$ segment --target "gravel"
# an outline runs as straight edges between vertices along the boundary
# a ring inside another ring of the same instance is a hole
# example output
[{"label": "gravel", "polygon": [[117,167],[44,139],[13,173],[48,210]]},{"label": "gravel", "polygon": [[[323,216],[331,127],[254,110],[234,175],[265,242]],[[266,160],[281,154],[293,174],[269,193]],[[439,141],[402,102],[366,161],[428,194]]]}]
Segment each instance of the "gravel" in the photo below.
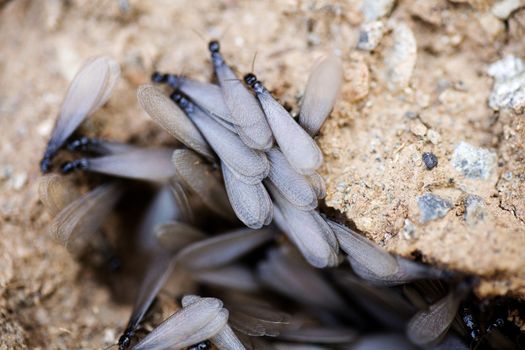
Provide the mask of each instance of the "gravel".
[{"label": "gravel", "polygon": [[469,195],[465,198],[464,203],[465,209],[464,218],[467,223],[472,226],[483,220],[485,213],[485,209],[484,211],[485,206],[484,202],[482,198],[476,195]]},{"label": "gravel", "polygon": [[494,83],[492,91],[489,97],[489,105],[493,110],[511,109],[518,114],[524,113],[525,107],[525,61],[512,55],[509,55],[504,58],[492,64],[488,67],[487,73],[494,78]]},{"label": "gravel", "polygon": [[433,220],[443,217],[448,213],[453,206],[451,202],[431,193],[425,193],[417,199],[420,212],[420,223],[426,223]]},{"label": "gravel", "polygon": [[424,152],[422,156],[423,161],[427,169],[430,170],[437,166],[438,164],[438,159],[436,155],[430,152]]},{"label": "gravel", "polygon": [[496,154],[490,150],[476,147],[466,142],[462,141],[455,148],[452,158],[452,162],[455,169],[469,179],[477,179],[486,180],[489,178],[496,163]]}]

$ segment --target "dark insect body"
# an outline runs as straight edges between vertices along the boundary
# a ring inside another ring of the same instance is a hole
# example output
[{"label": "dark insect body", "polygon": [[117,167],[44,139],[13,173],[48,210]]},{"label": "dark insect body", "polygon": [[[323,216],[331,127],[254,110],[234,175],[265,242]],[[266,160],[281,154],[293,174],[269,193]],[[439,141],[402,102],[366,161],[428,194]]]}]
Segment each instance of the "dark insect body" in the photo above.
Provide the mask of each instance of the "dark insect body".
[{"label": "dark insect body", "polygon": [[195,344],[187,348],[186,350],[207,350],[211,349],[211,343],[209,340],[205,340],[205,341]]},{"label": "dark insect body", "polygon": [[71,151],[83,151],[87,150],[89,146],[97,145],[98,144],[98,140],[97,140],[84,136],[81,137],[73,140],[67,144],[67,148]]},{"label": "dark insect body", "polygon": [[124,332],[124,334],[119,338],[118,342],[118,346],[119,350],[124,350],[128,349],[131,344],[132,339],[134,336],[134,331],[129,329]]},{"label": "dark insect body", "polygon": [[65,163],[61,165],[61,172],[64,174],[68,174],[76,170],[84,170],[88,168],[89,166],[89,160],[84,158],[80,159],[78,159],[71,161]]},{"label": "dark insect body", "polygon": [[460,309],[460,313],[463,321],[468,330],[469,334],[470,337],[472,341],[476,342],[480,339],[481,333],[480,328],[479,330],[478,322],[475,318],[473,311],[470,306],[466,305],[465,305]]},{"label": "dark insect body", "polygon": [[264,88],[261,82],[257,80],[257,77],[252,73],[248,73],[243,78],[246,84],[253,88],[253,90],[257,93],[262,93]]}]

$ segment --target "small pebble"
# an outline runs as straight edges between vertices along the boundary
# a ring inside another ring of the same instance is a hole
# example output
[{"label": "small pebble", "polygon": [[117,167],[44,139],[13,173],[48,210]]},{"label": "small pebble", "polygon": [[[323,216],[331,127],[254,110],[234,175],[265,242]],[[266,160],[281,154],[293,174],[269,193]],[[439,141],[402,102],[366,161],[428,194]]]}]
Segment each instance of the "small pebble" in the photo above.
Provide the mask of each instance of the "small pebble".
[{"label": "small pebble", "polygon": [[24,173],[20,173],[13,176],[11,180],[12,180],[12,185],[13,189],[18,190],[22,189],[22,187],[26,184],[27,178],[27,174],[23,172]]},{"label": "small pebble", "polygon": [[386,68],[385,77],[387,81],[388,87],[391,91],[401,90],[407,87],[413,72],[417,56],[417,43],[414,34],[408,25],[402,22],[393,21],[388,24],[392,29],[393,44],[385,54],[385,58],[384,60]]},{"label": "small pebble", "polygon": [[357,45],[357,49],[365,51],[373,51],[379,44],[384,34],[385,27],[382,21],[373,21],[364,24],[360,29],[358,41]]},{"label": "small pebble", "polygon": [[414,120],[412,123],[411,121],[410,130],[414,135],[421,137],[425,136],[426,132],[427,132],[427,128],[423,123],[418,120]]},{"label": "small pebble", "polygon": [[440,26],[443,21],[442,9],[440,9],[441,5],[438,0],[416,0],[411,6],[410,11],[413,16],[423,21],[436,26]]},{"label": "small pebble", "polygon": [[482,221],[485,215],[484,206],[485,206],[484,202],[482,198],[476,195],[468,195],[464,201],[464,205],[465,209],[464,216],[465,221],[471,226],[476,224],[480,221]]},{"label": "small pebble", "polygon": [[369,89],[369,68],[361,55],[351,55],[352,62],[350,64],[345,66],[345,70],[344,79],[349,83],[344,84],[342,93],[346,101],[355,102],[362,99],[368,95]]},{"label": "small pebble", "polygon": [[412,240],[412,239],[416,238],[416,230],[415,226],[409,219],[405,219],[403,228],[401,232],[403,237],[408,240]]},{"label": "small pebble", "polygon": [[433,129],[429,129],[426,135],[428,139],[432,144],[436,145],[440,143],[441,141],[441,136],[438,132]]},{"label": "small pebble", "polygon": [[337,190],[341,192],[344,192],[347,187],[346,183],[344,182],[339,182],[336,187]]},{"label": "small pebble", "polygon": [[438,164],[438,159],[436,155],[430,152],[424,152],[422,156],[423,161],[427,169],[430,170],[437,166]]},{"label": "small pebble", "polygon": [[493,110],[511,109],[517,114],[522,114],[525,110],[525,63],[522,59],[509,55],[504,58],[490,65],[487,71],[489,75],[495,79],[492,91],[489,97],[489,105]]},{"label": "small pebble", "polygon": [[452,84],[451,83],[448,79],[440,78],[437,82],[437,88],[438,92],[441,92],[451,87]]},{"label": "small pebble", "polygon": [[11,165],[4,165],[1,170],[0,173],[0,180],[9,180],[11,177],[13,173],[13,169]]},{"label": "small pebble", "polygon": [[499,1],[495,2],[491,9],[492,14],[498,18],[502,20],[506,20],[511,14],[513,12],[520,7],[523,6],[523,2],[520,0],[501,0],[503,1]]},{"label": "small pebble", "polygon": [[54,123],[53,120],[49,119],[41,123],[37,126],[37,132],[40,136],[45,137],[49,137],[53,128]]},{"label": "small pebble", "polygon": [[483,30],[487,35],[490,41],[493,42],[505,32],[505,26],[503,22],[490,13],[486,13],[479,16],[478,20]]},{"label": "small pebble", "polygon": [[489,150],[476,147],[466,142],[462,141],[456,147],[453,153],[452,159],[452,163],[455,169],[460,172],[466,177],[472,179],[478,179],[487,180],[490,176],[492,170],[496,164],[496,154]]},{"label": "small pebble", "polygon": [[502,59],[495,62],[490,65],[487,70],[488,74],[493,77],[497,80],[502,80],[511,78],[517,75],[525,70],[525,63],[523,60],[512,55],[508,55]]},{"label": "small pebble", "polygon": [[407,111],[404,113],[404,117],[405,117],[409,119],[414,119],[418,117],[420,115],[416,112],[412,111]]},{"label": "small pebble", "polygon": [[415,95],[416,100],[415,101],[420,108],[422,109],[427,108],[430,104],[430,95],[423,92],[419,90],[416,90]]},{"label": "small pebble", "polygon": [[49,324],[50,320],[49,314],[45,308],[38,308],[35,313],[34,316],[34,322],[35,320],[38,325],[45,325]]},{"label": "small pebble", "polygon": [[425,223],[432,220],[443,217],[448,213],[453,206],[452,203],[442,198],[431,193],[425,193],[425,194],[417,198],[420,215],[419,223]]},{"label": "small pebble", "polygon": [[105,343],[110,344],[114,343],[116,339],[115,330],[113,329],[105,329],[103,338]]},{"label": "small pebble", "polygon": [[44,6],[43,11],[45,17],[45,21],[46,29],[49,31],[55,30],[59,26],[60,22],[63,17],[63,12],[65,6],[63,2],[59,1],[48,1],[43,3]]}]

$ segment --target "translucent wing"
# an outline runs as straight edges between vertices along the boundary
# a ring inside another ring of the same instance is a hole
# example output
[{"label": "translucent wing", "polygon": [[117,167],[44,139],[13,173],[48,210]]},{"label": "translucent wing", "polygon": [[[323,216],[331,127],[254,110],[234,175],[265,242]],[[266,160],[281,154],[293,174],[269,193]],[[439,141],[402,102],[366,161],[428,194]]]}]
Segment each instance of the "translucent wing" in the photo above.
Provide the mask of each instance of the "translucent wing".
[{"label": "translucent wing", "polygon": [[282,330],[289,326],[291,318],[289,314],[277,310],[266,304],[242,303],[236,303],[232,305],[228,303],[230,310],[230,323],[233,328],[249,336],[270,336],[274,337],[280,334]]},{"label": "translucent wing", "polygon": [[[220,333],[227,325],[228,316],[229,316],[228,310],[223,309],[219,312],[218,316],[213,319],[206,325],[204,330],[206,333],[202,332],[198,332],[192,335],[184,345],[184,348],[189,343],[194,344],[198,343],[207,339],[214,339],[216,335]],[[205,334],[214,334],[209,336],[204,337]]]},{"label": "translucent wing", "polygon": [[226,105],[231,112],[231,116],[237,128],[237,132],[245,144],[252,148],[262,150],[268,150],[272,145],[273,141],[272,132],[261,108],[254,97],[226,64],[222,64],[215,69],[216,74],[220,83]]},{"label": "translucent wing", "polygon": [[52,156],[83,121],[87,116],[106,102],[120,76],[120,69],[117,62],[111,58],[106,56],[100,56],[89,59],[78,72],[71,83],[64,99],[59,116],[57,120],[48,143],[45,156]]},{"label": "translucent wing", "polygon": [[357,333],[354,329],[344,328],[323,327],[317,326],[319,327],[306,327],[297,329],[285,330],[279,335],[279,338],[291,341],[296,341],[300,342],[313,343],[334,344],[341,343],[348,343],[354,341],[357,337]]},{"label": "translucent wing", "polygon": [[50,226],[49,231],[56,239],[67,247],[77,239],[84,241],[99,228],[121,195],[122,189],[120,185],[116,183],[108,183],[100,186],[88,193],[75,200],[68,205],[55,216]]},{"label": "translucent wing", "polygon": [[69,204],[80,197],[80,194],[74,185],[65,177],[54,174],[44,176],[39,179],[39,197],[42,202],[53,217]]},{"label": "translucent wing", "polygon": [[216,121],[222,126],[228,130],[232,132],[237,134],[237,129],[235,125],[225,121],[222,119],[218,118],[214,118],[215,122]]},{"label": "translucent wing", "polygon": [[317,196],[317,198],[321,199],[325,197],[326,197],[326,185],[324,179],[316,172],[314,172],[314,173],[306,175],[311,185]]},{"label": "translucent wing", "polygon": [[407,326],[407,336],[411,342],[419,346],[429,345],[439,340],[443,336],[450,326],[458,310],[459,305],[464,294],[453,291],[446,296],[430,306],[427,310],[423,310],[414,315]]},{"label": "translucent wing", "polygon": [[189,115],[199,129],[204,135],[206,139],[213,149],[219,156],[221,160],[237,173],[249,177],[259,177],[262,181],[262,178],[266,177],[269,171],[269,163],[264,153],[258,152],[245,145],[237,135],[223,127],[199,109],[195,108]]},{"label": "translucent wing", "polygon": [[84,170],[96,172],[119,177],[150,181],[157,181],[162,182],[175,175],[175,170],[171,161],[172,149],[158,148],[153,148],[149,149],[137,149],[129,152],[113,154],[95,158],[88,159],[88,163]]},{"label": "translucent wing", "polygon": [[222,182],[214,173],[210,165],[206,163],[196,154],[190,150],[180,149],[174,151],[172,158],[177,178],[181,181],[197,195],[201,198],[203,202],[209,209],[226,218],[236,217],[229,202],[228,197]]},{"label": "translucent wing", "polygon": [[415,308],[398,293],[394,289],[374,286],[352,274],[340,271],[335,274],[335,279],[344,289],[348,293],[352,296],[359,305],[375,318],[391,329],[398,329],[404,327],[409,318],[415,313]]},{"label": "translucent wing", "polygon": [[273,206],[270,198],[263,184],[259,183],[254,185],[246,184],[238,180],[226,165],[222,164],[222,170],[225,184],[230,203],[238,218],[247,226],[254,229],[260,228],[271,221],[273,214]]},{"label": "translucent wing", "polygon": [[191,244],[180,252],[177,256],[177,261],[189,269],[201,269],[216,268],[228,264],[261,245],[274,237],[275,233],[272,229],[253,230],[249,229],[241,229],[228,233],[222,234]]},{"label": "translucent wing", "polygon": [[273,148],[266,153],[270,161],[270,170],[268,178],[279,192],[291,203],[298,208],[304,210],[311,210],[317,208],[317,196],[310,183],[306,177],[297,173],[290,165],[279,149]]},{"label": "translucent wing", "polygon": [[176,312],[151,332],[135,346],[131,349],[136,350],[155,350],[187,347],[191,345],[210,338],[217,334],[226,324],[228,318],[228,314],[227,310],[223,309],[221,300],[213,298],[200,298],[200,299]]},{"label": "translucent wing", "polygon": [[229,326],[226,324],[220,332],[211,339],[213,343],[217,348],[219,350],[245,350],[245,347]]},{"label": "translucent wing", "polygon": [[[263,340],[265,338],[259,337],[252,337],[245,335],[241,333],[237,333],[238,336],[247,350],[276,350],[276,348],[273,343],[271,345],[270,343]],[[300,349],[303,350],[309,350],[307,349]]]},{"label": "translucent wing", "polygon": [[96,140],[99,142],[94,143],[92,148],[88,148],[88,151],[92,151],[101,154],[110,154],[125,153],[138,148],[138,147],[125,143],[114,142],[102,140]]},{"label": "translucent wing", "polygon": [[322,346],[300,343],[295,344],[291,343],[276,343],[274,347],[275,350],[329,350],[330,348]]},{"label": "translucent wing", "polygon": [[293,168],[300,174],[310,174],[322,164],[323,158],[321,151],[310,135],[298,124],[295,121],[279,102],[278,103],[265,88],[262,92],[258,92],[257,96],[260,102],[277,143],[280,149]]},{"label": "translucent wing", "polygon": [[72,151],[78,151],[78,150],[90,152],[102,155],[121,153],[124,153],[135,150],[139,147],[127,143],[123,143],[110,141],[100,139],[81,137],[68,143],[68,148]]},{"label": "translucent wing", "polygon": [[368,266],[363,266],[358,263],[350,261],[355,272],[361,277],[367,280],[371,283],[377,285],[389,286],[401,284],[423,279],[436,279],[447,278],[451,276],[450,272],[425,265],[397,256],[395,256],[396,263],[398,268],[396,272],[387,276],[380,276],[375,273],[375,271]]},{"label": "translucent wing", "polygon": [[382,277],[393,275],[398,271],[398,266],[395,257],[388,253],[366,238],[342,225],[327,219],[328,223],[333,230],[340,244],[341,248],[349,255],[349,259],[353,262],[352,266],[365,266],[372,270],[375,275]]},{"label": "translucent wing", "polygon": [[[211,338],[211,340],[219,350],[244,350],[245,348],[237,337],[233,332],[230,327],[226,324],[216,335]],[[194,303],[200,300],[201,298],[197,296],[185,296],[182,301],[183,306],[185,307]]]},{"label": "translucent wing", "polygon": [[172,256],[165,254],[160,254],[150,261],[140,287],[126,331],[133,330],[137,328],[153,301],[173,270]]},{"label": "translucent wing", "polygon": [[[463,339],[462,339],[455,335],[451,333],[444,337],[444,338],[440,343],[432,347],[431,350],[471,350],[471,348],[464,343]],[[505,344],[503,347],[507,346],[508,348],[512,348],[513,345],[509,344]],[[492,332],[498,332],[497,330]]]},{"label": "translucent wing", "polygon": [[260,284],[256,279],[252,272],[246,267],[238,265],[234,265],[230,266],[226,266],[218,269],[196,271],[192,272],[192,278],[201,283],[225,288],[228,290],[237,290],[249,292],[254,292],[260,289]]},{"label": "translucent wing", "polygon": [[170,178],[169,184],[171,191],[173,197],[174,197],[177,204],[177,208],[178,210],[176,218],[177,218],[185,222],[194,222],[195,220],[192,206],[188,197],[188,194],[184,188],[176,178]]},{"label": "translucent wing", "polygon": [[[219,350],[245,350],[244,346],[233,332],[231,328],[226,324],[216,335],[211,338],[211,340]],[[201,299],[195,296],[191,296],[183,298],[183,306],[191,305],[193,303]]]},{"label": "translucent wing", "polygon": [[171,252],[176,252],[197,241],[204,239],[207,236],[202,232],[191,225],[178,221],[172,221],[164,223],[158,225],[155,230],[155,235],[161,247]]},{"label": "translucent wing", "polygon": [[316,135],[333,108],[341,86],[343,71],[342,65],[340,59],[334,55],[330,55],[318,63],[312,68],[302,101],[299,119],[299,124],[312,136]]},{"label": "translucent wing", "polygon": [[356,274],[373,284],[380,285],[393,285],[405,283],[418,279],[431,278],[442,278],[448,275],[446,272],[399,257],[390,254],[371,241],[346,227],[330,220],[328,220],[329,225],[331,226],[339,241],[341,247],[348,255],[349,260]]},{"label": "translucent wing", "polygon": [[226,105],[221,89],[218,85],[204,83],[183,77],[178,77],[180,82],[178,89],[190,98],[193,102],[213,116],[231,124],[235,124]]},{"label": "translucent wing", "polygon": [[169,185],[163,185],[157,192],[154,198],[150,204],[139,228],[139,249],[144,252],[149,251],[155,254],[158,250],[159,246],[159,242],[155,236],[158,225],[171,222],[175,220],[184,221],[188,219],[184,205],[184,204],[173,195]]},{"label": "translucent wing", "polygon": [[259,263],[258,268],[259,275],[262,281],[273,289],[287,296],[292,299],[309,306],[316,306],[343,313],[348,312],[348,308],[343,300],[326,280],[320,275],[319,271],[302,262],[293,261],[280,250],[270,250],[266,261]]},{"label": "translucent wing", "polygon": [[393,333],[381,333],[377,334],[374,334],[361,337],[348,349],[351,350],[375,350],[379,349],[400,350],[415,350],[415,348],[401,335]]},{"label": "translucent wing", "polygon": [[246,184],[251,185],[256,185],[262,182],[263,180],[266,176],[265,174],[260,174],[256,176],[247,176],[242,174],[238,172],[224,163],[226,167],[227,166],[229,171],[233,174],[236,179]]},{"label": "translucent wing", "polygon": [[167,96],[162,93],[163,92],[151,85],[143,85],[138,88],[137,95],[139,102],[148,115],[160,125],[169,133],[185,145],[190,148],[210,159],[214,158],[213,153],[201,134],[194,124],[190,121],[181,109]]},{"label": "translucent wing", "polygon": [[273,186],[267,183],[267,186],[270,191],[275,202],[274,216],[277,224],[295,244],[301,252],[306,260],[312,265],[319,268],[338,265],[338,245],[333,232],[317,211],[313,210],[309,211],[304,211],[296,208],[283,197]]}]

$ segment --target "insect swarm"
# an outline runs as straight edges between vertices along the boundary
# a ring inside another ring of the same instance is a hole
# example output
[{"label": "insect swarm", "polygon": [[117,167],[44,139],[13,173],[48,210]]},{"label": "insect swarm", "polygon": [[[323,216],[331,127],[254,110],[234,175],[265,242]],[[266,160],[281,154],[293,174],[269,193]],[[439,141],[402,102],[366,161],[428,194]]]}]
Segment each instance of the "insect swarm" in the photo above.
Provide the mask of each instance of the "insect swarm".
[{"label": "insect swarm", "polygon": [[[169,96],[153,85],[139,86],[137,93],[139,103],[149,116],[183,145],[175,148],[155,148],[82,138],[71,140],[69,149],[91,153],[62,164],[60,171],[65,174],[78,172],[102,174],[96,187],[84,194],[72,193],[66,180],[56,175],[46,175],[41,181],[40,193],[42,200],[54,217],[49,231],[68,248],[74,246],[76,252],[105,239],[99,229],[122,195],[132,190],[136,181],[149,183],[156,195],[148,206],[134,242],[143,267],[135,303],[126,327],[115,345],[122,349],[208,348],[211,343],[219,349],[281,349],[310,347],[351,349],[371,341],[381,348],[389,347],[393,339],[407,348],[439,348],[441,342],[456,342],[459,348],[469,348],[460,339],[467,335],[461,324],[453,324],[461,303],[470,293],[473,283],[465,277],[390,254],[365,237],[322,213],[318,205],[325,192],[323,179],[316,171],[323,164],[321,151],[313,139],[332,109],[341,83],[341,64],[336,56],[329,55],[314,67],[305,91],[298,122],[289,114],[253,74],[246,75],[243,83],[226,63],[217,41],[209,44],[212,63],[219,85],[195,82],[189,78],[157,73],[151,77],[154,82],[167,84],[174,90]],[[41,164],[42,172],[49,172],[54,156],[83,120],[106,102],[117,77],[111,59],[96,58],[89,61],[74,78]],[[159,292],[170,282],[170,276],[185,274],[190,286],[172,298],[182,297],[179,309],[145,335],[141,329]],[[84,76],[90,70],[89,80]]]}]

